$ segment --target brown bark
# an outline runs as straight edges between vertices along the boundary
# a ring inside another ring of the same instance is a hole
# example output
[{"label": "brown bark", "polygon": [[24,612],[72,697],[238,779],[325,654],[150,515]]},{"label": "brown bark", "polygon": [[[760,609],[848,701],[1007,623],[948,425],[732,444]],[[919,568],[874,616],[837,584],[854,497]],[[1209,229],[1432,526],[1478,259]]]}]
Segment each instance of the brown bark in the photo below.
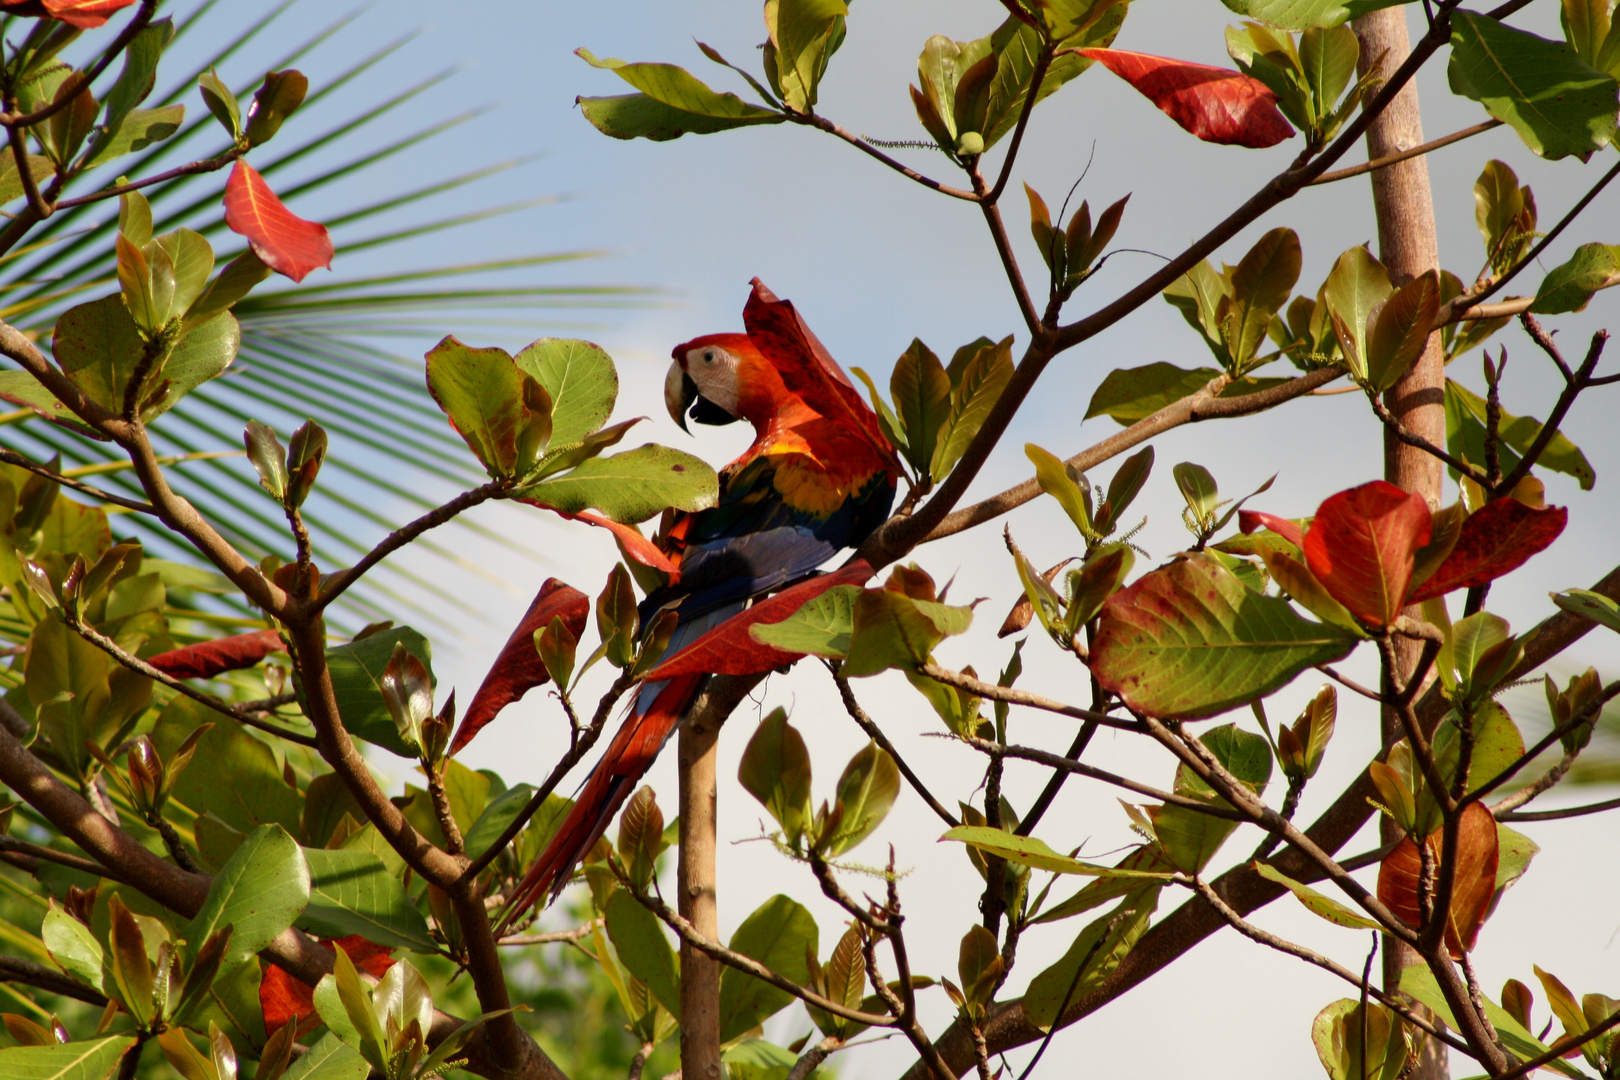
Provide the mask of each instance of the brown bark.
[{"label": "brown bark", "polygon": [[[1370,174],[1378,234],[1379,255],[1396,287],[1430,270],[1439,270],[1438,244],[1426,158],[1419,155]],[[1444,366],[1439,334],[1435,333],[1410,371],[1385,394],[1385,405],[1406,429],[1441,447],[1445,443]],[[1409,82],[1369,128],[1366,136],[1368,159],[1380,159],[1419,146],[1424,142],[1416,83]],[[1409,53],[1405,7],[1372,12],[1353,23],[1361,45],[1360,71],[1364,74],[1375,64],[1387,76]],[[1384,478],[1405,490],[1422,494],[1433,509],[1440,506],[1442,471],[1440,460],[1402,442],[1384,428]],[[1405,944],[1385,934],[1382,957],[1385,990],[1398,989],[1401,970],[1419,960],[1417,954]],[[1423,1036],[1419,1062],[1410,1075],[1413,1080],[1443,1080],[1450,1075],[1445,1045]],[[1417,665],[1421,642],[1403,638],[1396,641],[1397,678],[1404,683]],[[1383,733],[1386,744],[1400,737],[1400,723],[1392,710],[1384,710]],[[1398,828],[1387,818],[1381,822],[1381,837],[1386,843],[1400,838]]]},{"label": "brown bark", "polygon": [[[723,717],[717,718],[703,709],[693,709],[682,724],[678,737],[680,841],[678,857],[678,911],[698,932],[712,940],[719,940],[715,859],[716,854],[717,740]],[[688,1080],[721,1080],[719,990],[722,965],[683,940],[680,947],[681,983],[680,1057],[682,1077]]]}]

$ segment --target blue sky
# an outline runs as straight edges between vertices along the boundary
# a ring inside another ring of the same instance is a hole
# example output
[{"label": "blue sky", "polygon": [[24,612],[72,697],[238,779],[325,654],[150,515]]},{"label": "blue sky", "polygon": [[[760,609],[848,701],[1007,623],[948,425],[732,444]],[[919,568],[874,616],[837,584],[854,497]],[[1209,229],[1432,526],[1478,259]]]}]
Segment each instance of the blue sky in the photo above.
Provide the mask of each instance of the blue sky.
[{"label": "blue sky", "polygon": [[[336,99],[295,118],[280,138],[315,129],[446,67],[457,73],[364,133],[371,146],[467,110],[489,110],[362,177],[313,194],[292,209],[317,220],[368,198],[509,158],[525,163],[435,203],[441,214],[555,195],[559,202],[420,239],[407,253],[360,253],[334,267],[339,275],[565,251],[601,251],[600,258],[529,273],[525,280],[643,285],[658,291],[646,308],[551,312],[548,333],[598,340],[620,362],[622,415],[650,415],[644,434],[724,462],[746,439],[728,428],[690,441],[666,420],[657,395],[671,345],[702,333],[737,329],[751,276],[792,300],[836,356],[885,380],[891,363],[915,336],[943,354],[981,334],[1026,339],[978,212],[913,185],[821,134],[785,126],[659,144],[614,142],[593,131],[573,105],[574,95],[624,93],[622,82],[570,55],[580,45],[604,57],[681,62],[724,89],[747,90],[697,52],[694,37],[756,69],[760,5],[751,2],[396,0],[366,8],[300,64],[315,84],[399,34],[417,35]],[[1015,182],[1029,181],[1055,205],[1091,162],[1078,194],[1099,207],[1133,193],[1116,245],[1171,256],[1297,154],[1297,141],[1262,152],[1199,144],[1112,75],[1095,68],[1038,110],[1005,209],[1027,275],[1038,264]],[[1080,1054],[1097,1075],[1214,1073],[1283,1078],[1315,1074],[1309,1018],[1346,990],[1323,974],[1224,934],[1184,958],[1171,973],[1059,1036],[1044,1071],[1063,1076]],[[1188,459],[1210,467],[1228,494],[1243,494],[1277,472],[1265,509],[1300,517],[1327,494],[1379,475],[1378,425],[1353,395],[1301,401],[1257,419],[1179,430],[1155,441],[1159,467],[1138,505],[1149,521],[1138,541],[1159,559],[1185,544],[1170,465]],[[1541,826],[1543,853],[1486,930],[1479,963],[1488,988],[1540,962],[1578,990],[1614,990],[1614,886],[1612,843],[1591,821]],[[905,92],[923,39],[936,32],[963,39],[988,33],[1003,17],[993,0],[860,0],[824,88],[820,110],[856,132],[890,140],[923,137]],[[614,554],[600,535],[555,525],[531,511],[494,507],[478,520],[533,544],[533,561],[470,543],[466,556],[487,574],[455,573],[408,554],[413,566],[454,579],[482,616],[436,642],[440,683],[468,695],[542,578],[555,574],[594,594]],[[987,495],[1027,477],[1026,440],[1067,455],[1116,429],[1107,418],[1080,423],[1092,391],[1108,370],[1163,360],[1191,368],[1209,363],[1203,347],[1170,306],[1157,301],[1054,364],[968,497]],[[1620,445],[1608,403],[1595,394],[1565,424],[1601,475],[1593,494],[1551,477],[1548,498],[1573,507],[1569,534],[1491,599],[1521,630],[1546,613],[1546,591],[1590,583],[1613,563],[1620,504],[1605,494]],[[939,823],[909,794],[859,857],[878,862],[881,840],[898,845],[919,971],[953,974],[956,942],[974,917],[975,877],[958,851],[934,848]],[[1471,281],[1483,257],[1470,186],[1487,156],[1510,161],[1552,222],[1609,163],[1541,162],[1500,129],[1430,157],[1444,266]],[[978,630],[941,651],[944,662],[999,668],[1008,650],[991,636],[1017,587],[995,525],[918,552],[918,560],[960,598],[986,597]],[[1219,254],[1233,263],[1264,230],[1286,224],[1300,232],[1306,257],[1300,290],[1313,292],[1340,251],[1375,236],[1365,179],[1311,190],[1263,218]],[[821,798],[862,740],[814,669],[770,679],[759,706],[740,709],[723,741],[722,778],[732,777],[748,731],[767,705],[789,704],[811,744]],[[728,931],[772,891],[814,895],[811,879],[754,839],[763,813],[734,785],[722,788],[722,923]],[[869,708],[950,799],[974,788],[978,760],[931,735],[939,723],[903,681],[880,678],[858,687]],[[1215,0],[1143,0],[1127,22],[1117,46],[1225,65],[1222,29],[1237,20]],[[537,695],[510,710],[466,755],[515,781],[543,776],[566,735],[556,704]],[[1131,841],[1113,791],[1072,782],[1042,830],[1053,845],[1099,855]],[[1377,719],[1347,700],[1329,762],[1300,815],[1308,821],[1372,752]],[[1509,409],[1542,415],[1557,389],[1550,367],[1516,328],[1506,331]],[[1320,922],[1284,900],[1258,920],[1358,968],[1366,939]],[[1036,502],[1009,517],[1021,545],[1043,566],[1076,548],[1070,527],[1053,505]],[[223,70],[237,84],[335,14],[307,0],[278,20],[274,45],[232,59]],[[1479,122],[1481,109],[1446,93],[1443,54],[1419,82],[1429,138]],[[1157,264],[1152,254],[1120,254],[1075,297],[1075,316],[1112,298]],[[1170,779],[1170,761],[1131,740],[1098,737],[1094,760],[1159,785]],[[1045,642],[1029,643],[1027,685],[1079,701],[1082,673]],[[1551,253],[1549,267],[1583,239],[1620,240],[1620,213],[1611,190]],[[1015,993],[1080,927],[1066,922],[1031,933],[1009,989]],[[890,1076],[910,1057],[895,1039],[840,1062],[846,1077]],[[1617,311],[1615,291],[1559,325],[1568,352]],[[1014,720],[1019,740],[1060,748],[1071,732],[1033,714]],[[187,55],[258,5],[226,0],[208,26],[176,49]],[[1572,652],[1566,667],[1615,668],[1616,643],[1594,637]],[[449,327],[471,343],[519,345],[540,330]],[[1303,678],[1272,704],[1273,718],[1290,718],[1317,683]],[[674,806],[674,770],[664,762],[650,776],[666,807]],[[1013,771],[1012,801],[1027,807],[1039,775]],[[769,1029],[785,1043],[809,1028],[798,1010]],[[910,150],[906,159],[943,177],[950,168],[940,155]],[[828,948],[841,923],[830,907],[812,902]],[[1520,25],[1556,34],[1545,0]],[[402,355],[420,356],[439,335],[390,342]],[[314,175],[353,150],[307,159],[298,175]],[[1452,374],[1478,387],[1477,351]],[[928,1021],[940,1029],[949,1010],[937,994]],[[1232,841],[1232,859],[1256,842],[1245,834]]]}]

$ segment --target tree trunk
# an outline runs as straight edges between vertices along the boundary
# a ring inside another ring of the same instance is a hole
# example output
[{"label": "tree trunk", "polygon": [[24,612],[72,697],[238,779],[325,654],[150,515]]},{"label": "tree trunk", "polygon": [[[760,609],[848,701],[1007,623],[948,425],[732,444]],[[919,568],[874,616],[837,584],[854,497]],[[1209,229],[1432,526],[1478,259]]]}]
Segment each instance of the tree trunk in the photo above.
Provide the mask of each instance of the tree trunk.
[{"label": "tree trunk", "polygon": [[[716,848],[717,744],[720,722],[701,714],[687,716],[678,733],[679,802],[678,909],[697,931],[713,939],[719,939],[716,888]],[[680,1052],[682,1080],[721,1080],[719,993],[721,965],[683,941],[680,948],[681,987]]]},{"label": "tree trunk", "polygon": [[[1378,232],[1379,256],[1396,287],[1440,265],[1431,189],[1425,157],[1418,156],[1370,174]],[[1407,428],[1436,445],[1445,445],[1444,368],[1439,332],[1435,332],[1414,367],[1384,396],[1387,408]],[[1360,71],[1364,74],[1375,61],[1386,75],[1394,71],[1409,53],[1405,7],[1380,10],[1357,19],[1353,25],[1361,44]],[[1367,151],[1371,161],[1424,143],[1416,82],[1409,82],[1367,130]],[[1403,489],[1423,495],[1433,510],[1441,504],[1442,463],[1423,451],[1399,442],[1387,428],[1384,432],[1385,479]],[[1409,1080],[1446,1080],[1450,1073],[1445,1045],[1422,1036],[1418,1063]],[[1418,960],[1415,952],[1387,934],[1383,939],[1383,978],[1386,989],[1397,989],[1402,969]],[[1403,638],[1395,642],[1399,679],[1406,680],[1418,661],[1419,643]],[[1382,723],[1386,745],[1401,736],[1399,720],[1387,709]],[[1399,838],[1399,831],[1387,818],[1382,821],[1381,836],[1386,843]]]}]

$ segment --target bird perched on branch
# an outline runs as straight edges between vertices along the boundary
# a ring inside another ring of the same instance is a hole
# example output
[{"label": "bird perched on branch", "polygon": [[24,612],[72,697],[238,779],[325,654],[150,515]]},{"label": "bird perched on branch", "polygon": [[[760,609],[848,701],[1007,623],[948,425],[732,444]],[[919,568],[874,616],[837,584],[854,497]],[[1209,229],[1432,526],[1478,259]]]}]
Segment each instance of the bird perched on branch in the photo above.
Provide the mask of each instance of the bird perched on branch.
[{"label": "bird perched on branch", "polygon": [[[889,514],[901,466],[874,413],[788,301],[779,300],[756,278],[743,316],[746,333],[706,335],[676,347],[665,385],[666,406],[684,430],[688,418],[705,425],[749,421],[756,435],[748,449],[721,471],[718,505],[678,517],[661,532],[660,546],[679,569],[668,584],[651,592],[639,607],[643,634],[661,611],[675,610],[678,621],[664,656],[670,657],[744,609],[750,601],[804,578],[842,549],[859,545]],[[543,897],[553,901],[664,745],[708,675],[688,672],[642,686],[622,725],[555,835],[514,893],[502,924],[511,921]]]}]

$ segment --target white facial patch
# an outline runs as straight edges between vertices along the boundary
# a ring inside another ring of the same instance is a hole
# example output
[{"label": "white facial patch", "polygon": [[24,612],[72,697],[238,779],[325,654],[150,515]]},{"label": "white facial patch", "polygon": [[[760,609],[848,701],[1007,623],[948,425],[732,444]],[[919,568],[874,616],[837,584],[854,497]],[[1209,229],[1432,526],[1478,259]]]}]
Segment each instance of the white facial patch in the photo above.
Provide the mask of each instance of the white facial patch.
[{"label": "white facial patch", "polygon": [[738,416],[738,357],[719,346],[710,345],[689,350],[685,357],[685,370],[696,386],[701,396],[733,416]]}]

